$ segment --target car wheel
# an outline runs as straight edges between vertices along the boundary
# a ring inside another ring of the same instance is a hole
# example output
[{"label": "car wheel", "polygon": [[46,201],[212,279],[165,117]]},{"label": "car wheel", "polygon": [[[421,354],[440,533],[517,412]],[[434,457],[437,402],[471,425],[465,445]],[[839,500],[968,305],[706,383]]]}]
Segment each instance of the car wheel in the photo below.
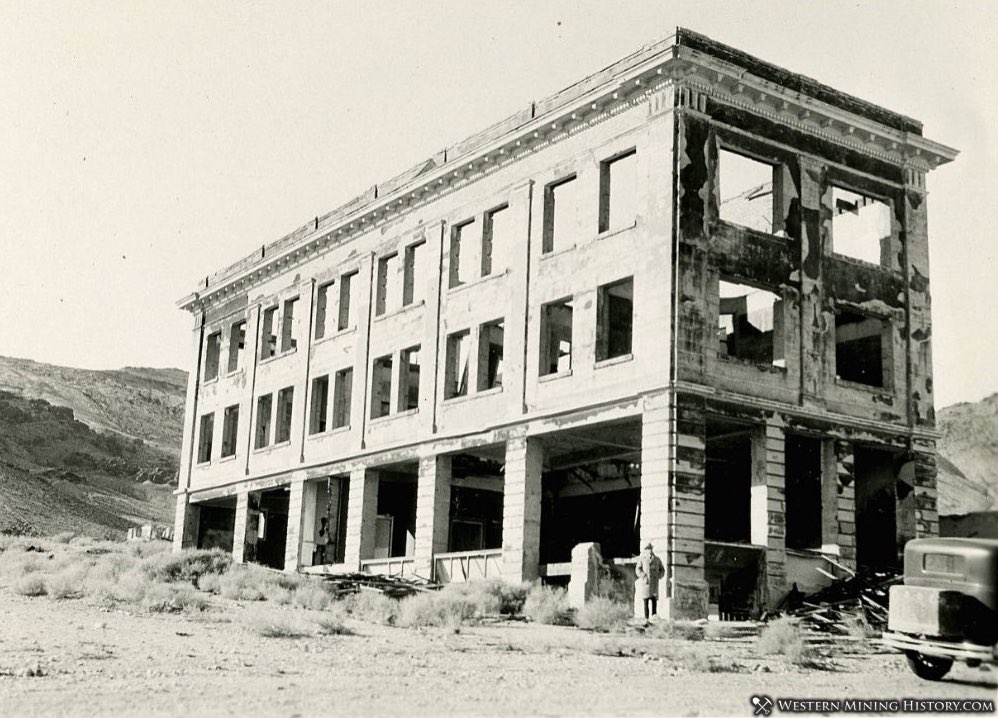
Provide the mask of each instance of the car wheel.
[{"label": "car wheel", "polygon": [[926,680],[938,681],[948,673],[953,664],[953,659],[944,657],[933,656],[929,656],[914,652],[908,652],[906,655],[908,664],[912,671],[919,677]]}]

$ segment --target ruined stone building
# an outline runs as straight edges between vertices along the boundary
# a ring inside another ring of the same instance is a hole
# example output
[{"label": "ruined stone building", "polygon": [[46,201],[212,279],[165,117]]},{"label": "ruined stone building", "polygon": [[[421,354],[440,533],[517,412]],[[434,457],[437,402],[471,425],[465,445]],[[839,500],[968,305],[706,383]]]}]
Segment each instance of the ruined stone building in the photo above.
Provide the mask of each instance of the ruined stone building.
[{"label": "ruined stone building", "polygon": [[229,547],[236,558],[292,571],[365,571],[459,581],[481,576],[566,582],[574,545],[595,541],[622,573],[649,540],[667,566],[662,601],[671,616],[750,615],[782,600],[792,582],[807,591],[839,566],[893,567],[907,538],[938,533],[925,174],[957,153],[924,137],[918,122],[682,29],[471,137],[213,275],[178,304],[195,316],[175,535],[178,546]]}]

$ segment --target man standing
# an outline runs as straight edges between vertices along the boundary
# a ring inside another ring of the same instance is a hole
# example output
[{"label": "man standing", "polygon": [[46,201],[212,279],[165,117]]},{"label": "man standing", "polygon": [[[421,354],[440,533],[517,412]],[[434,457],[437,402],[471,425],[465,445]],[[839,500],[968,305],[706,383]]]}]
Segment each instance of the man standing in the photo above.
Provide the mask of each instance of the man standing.
[{"label": "man standing", "polygon": [[635,564],[636,577],[635,586],[636,597],[643,600],[644,615],[646,620],[657,615],[658,584],[660,579],[665,575],[664,565],[658,556],[654,554],[653,545],[649,542]]},{"label": "man standing", "polygon": [[320,565],[325,564],[331,557],[327,555],[331,541],[329,534],[328,517],[320,517],[320,527],[318,533],[318,539],[316,542],[316,559],[315,564]]}]

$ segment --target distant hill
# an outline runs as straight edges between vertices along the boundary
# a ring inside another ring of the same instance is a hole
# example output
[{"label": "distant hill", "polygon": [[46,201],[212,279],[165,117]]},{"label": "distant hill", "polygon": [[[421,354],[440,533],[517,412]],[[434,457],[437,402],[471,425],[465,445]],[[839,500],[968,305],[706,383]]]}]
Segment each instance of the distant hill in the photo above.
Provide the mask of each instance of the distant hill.
[{"label": "distant hill", "polygon": [[956,404],[937,411],[937,428],[943,435],[937,446],[940,457],[938,462],[939,482],[939,514],[963,514],[984,510],[998,510],[998,393],[977,402]]},{"label": "distant hill", "polygon": [[145,523],[172,525],[174,500],[171,490],[178,470],[187,375],[178,369],[127,368],[110,371],[83,370],[0,356],[0,531],[16,529],[44,533],[74,530],[100,536],[110,534],[119,535],[130,526]]}]

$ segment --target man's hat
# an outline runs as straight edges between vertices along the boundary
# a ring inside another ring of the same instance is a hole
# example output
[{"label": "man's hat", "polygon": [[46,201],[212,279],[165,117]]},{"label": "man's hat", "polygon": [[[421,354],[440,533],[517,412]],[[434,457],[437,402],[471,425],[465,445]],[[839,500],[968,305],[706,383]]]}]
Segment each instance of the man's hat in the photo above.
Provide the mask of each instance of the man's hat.
[{"label": "man's hat", "polygon": [[648,542],[645,546],[644,548],[647,549],[651,549],[653,548],[653,544],[650,542]]}]

